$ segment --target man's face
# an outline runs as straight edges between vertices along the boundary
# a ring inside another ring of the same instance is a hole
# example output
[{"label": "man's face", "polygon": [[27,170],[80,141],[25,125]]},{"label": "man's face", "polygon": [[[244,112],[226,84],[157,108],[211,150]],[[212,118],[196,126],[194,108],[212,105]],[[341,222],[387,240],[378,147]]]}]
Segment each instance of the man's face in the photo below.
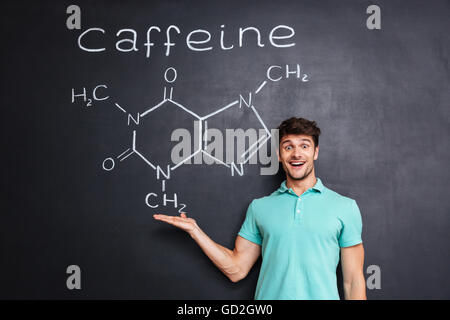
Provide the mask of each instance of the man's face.
[{"label": "man's face", "polygon": [[314,169],[314,162],[318,157],[319,147],[314,147],[314,143],[312,136],[291,134],[283,137],[280,143],[280,148],[278,154],[278,158],[281,163],[287,175],[294,180],[302,180],[309,176]]}]

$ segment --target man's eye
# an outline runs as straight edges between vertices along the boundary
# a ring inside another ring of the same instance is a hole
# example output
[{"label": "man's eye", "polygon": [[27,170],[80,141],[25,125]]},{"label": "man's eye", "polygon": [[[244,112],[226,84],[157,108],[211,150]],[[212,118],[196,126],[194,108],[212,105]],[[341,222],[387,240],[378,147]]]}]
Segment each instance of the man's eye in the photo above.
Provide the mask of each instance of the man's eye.
[{"label": "man's eye", "polygon": [[309,146],[305,144],[306,145],[301,146],[305,149],[309,147]]},{"label": "man's eye", "polygon": [[287,146],[285,149],[285,150],[289,150],[293,148],[291,146]]}]

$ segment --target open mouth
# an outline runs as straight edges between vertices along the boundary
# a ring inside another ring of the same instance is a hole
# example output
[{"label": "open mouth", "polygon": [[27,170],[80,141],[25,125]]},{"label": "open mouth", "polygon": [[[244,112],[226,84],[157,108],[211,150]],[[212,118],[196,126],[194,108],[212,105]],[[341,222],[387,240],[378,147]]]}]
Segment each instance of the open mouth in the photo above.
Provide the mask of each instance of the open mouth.
[{"label": "open mouth", "polygon": [[305,163],[305,161],[290,161],[289,163],[292,167],[297,168],[301,168]]}]

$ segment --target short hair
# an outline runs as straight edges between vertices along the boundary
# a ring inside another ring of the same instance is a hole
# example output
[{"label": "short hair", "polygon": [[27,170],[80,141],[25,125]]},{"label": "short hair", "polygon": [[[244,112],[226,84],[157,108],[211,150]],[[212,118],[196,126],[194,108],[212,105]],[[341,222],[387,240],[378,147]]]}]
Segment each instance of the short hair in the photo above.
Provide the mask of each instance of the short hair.
[{"label": "short hair", "polygon": [[287,135],[292,134],[300,134],[312,136],[316,148],[319,144],[319,136],[321,133],[320,129],[315,121],[311,121],[304,118],[291,117],[291,118],[285,120],[278,126],[279,134],[279,143],[281,143],[282,138]]}]

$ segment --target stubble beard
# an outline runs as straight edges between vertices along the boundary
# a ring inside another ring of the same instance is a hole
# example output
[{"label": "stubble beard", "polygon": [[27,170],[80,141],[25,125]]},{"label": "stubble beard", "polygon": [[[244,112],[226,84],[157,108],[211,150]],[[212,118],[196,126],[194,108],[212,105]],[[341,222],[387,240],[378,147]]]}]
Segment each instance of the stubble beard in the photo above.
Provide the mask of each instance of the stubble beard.
[{"label": "stubble beard", "polygon": [[294,177],[290,172],[288,169],[289,168],[284,168],[286,172],[290,179],[297,181],[300,181],[306,179],[311,174],[313,170],[313,166],[308,167],[310,168],[306,168],[305,172],[302,176],[298,177]]}]

